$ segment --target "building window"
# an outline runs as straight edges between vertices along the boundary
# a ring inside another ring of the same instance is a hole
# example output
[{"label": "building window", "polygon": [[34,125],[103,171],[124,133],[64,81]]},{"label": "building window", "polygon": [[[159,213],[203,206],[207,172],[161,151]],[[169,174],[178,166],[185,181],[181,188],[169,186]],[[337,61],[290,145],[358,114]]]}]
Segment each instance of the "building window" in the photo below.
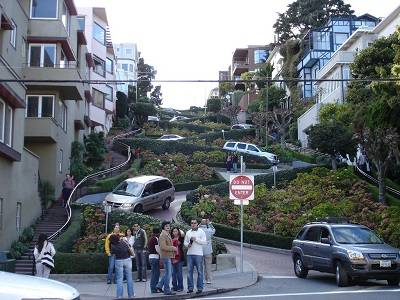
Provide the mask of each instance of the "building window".
[{"label": "building window", "polygon": [[122,69],[127,72],[128,70],[129,65],[128,64],[124,64],[123,62],[122,67]]},{"label": "building window", "polygon": [[79,16],[77,17],[78,25],[79,30],[84,31],[85,31],[85,16]]},{"label": "building window", "polygon": [[12,143],[13,118],[13,109],[9,106],[2,100],[0,98],[0,142],[1,142],[11,147]]},{"label": "building window", "polygon": [[96,106],[103,109],[104,107],[104,100],[105,96],[104,93],[103,93],[98,90],[94,89],[92,90],[93,104]]},{"label": "building window", "polygon": [[60,68],[68,68],[69,64],[69,62],[63,50],[61,50],[60,64]]},{"label": "building window", "polygon": [[58,0],[31,0],[31,15],[30,13],[31,18],[38,19],[58,19]]},{"label": "building window", "polygon": [[58,166],[59,164],[58,169],[59,173],[62,173],[63,167],[63,151],[61,148],[59,151],[59,162]]},{"label": "building window", "polygon": [[132,72],[133,72],[133,67],[134,65],[133,64],[129,64],[129,71]]},{"label": "building window", "polygon": [[27,95],[26,117],[32,117],[39,118],[50,117],[54,118],[54,100],[55,96],[53,95]]},{"label": "building window", "polygon": [[3,218],[3,198],[0,198],[0,231],[2,230]]},{"label": "building window", "polygon": [[59,105],[59,123],[63,130],[66,131],[67,129],[67,108],[63,101],[60,100],[58,101]]},{"label": "building window", "polygon": [[106,88],[107,92],[105,96],[105,99],[112,102],[113,100],[113,88],[110,86],[106,85]]},{"label": "building window", "polygon": [[254,64],[256,64],[265,63],[268,57],[268,53],[267,50],[263,49],[257,49],[255,50],[254,51]]},{"label": "building window", "polygon": [[94,21],[93,31],[93,35],[94,39],[95,39],[103,45],[105,45],[105,41],[106,33],[105,29],[95,22]]},{"label": "building window", "polygon": [[133,49],[129,48],[125,49],[125,53],[128,57],[129,56],[133,54]]},{"label": "building window", "polygon": [[108,58],[106,60],[106,71],[111,74],[115,73],[113,71],[113,60],[112,60]]},{"label": "building window", "polygon": [[69,36],[70,34],[70,15],[67,7],[64,1],[62,7],[62,12],[61,19],[68,34]]},{"label": "building window", "polygon": [[16,231],[19,233],[21,230],[21,214],[22,204],[21,202],[17,202],[16,213]]},{"label": "building window", "polygon": [[10,32],[10,44],[15,48],[16,48],[17,36],[17,26],[13,19],[12,22],[13,28]]},{"label": "building window", "polygon": [[95,64],[94,68],[94,72],[104,77],[105,77],[105,61],[94,55],[93,56],[94,64]]},{"label": "building window", "polygon": [[31,67],[53,67],[55,66],[56,58],[56,45],[54,44],[30,44],[29,47],[29,57],[28,59],[30,68]]}]

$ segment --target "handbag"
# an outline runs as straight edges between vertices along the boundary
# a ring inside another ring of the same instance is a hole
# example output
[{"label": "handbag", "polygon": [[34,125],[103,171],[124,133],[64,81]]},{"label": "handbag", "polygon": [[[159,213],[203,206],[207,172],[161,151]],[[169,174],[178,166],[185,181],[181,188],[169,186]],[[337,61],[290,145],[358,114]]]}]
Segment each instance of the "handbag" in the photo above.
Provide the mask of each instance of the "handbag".
[{"label": "handbag", "polygon": [[53,257],[52,257],[50,252],[45,252],[41,258],[41,264],[51,269],[55,268],[54,267],[54,261]]}]

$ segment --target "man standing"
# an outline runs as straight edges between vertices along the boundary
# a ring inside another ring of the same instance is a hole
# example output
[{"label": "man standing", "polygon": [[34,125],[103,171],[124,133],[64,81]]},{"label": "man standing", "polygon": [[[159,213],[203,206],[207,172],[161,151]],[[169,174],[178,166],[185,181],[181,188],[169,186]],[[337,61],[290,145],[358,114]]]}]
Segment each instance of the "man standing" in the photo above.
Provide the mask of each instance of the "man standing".
[{"label": "man standing", "polygon": [[196,267],[198,276],[197,279],[197,294],[200,294],[203,290],[203,245],[207,244],[206,236],[203,230],[198,228],[198,221],[195,219],[191,219],[191,229],[187,232],[185,237],[184,244],[188,249],[187,254],[188,276],[187,274],[188,289],[187,293],[192,293],[194,288],[193,275],[194,267]]},{"label": "man standing", "polygon": [[215,229],[211,223],[209,219],[202,219],[201,223],[202,224],[198,227],[205,232],[207,244],[203,245],[204,266],[205,280],[207,284],[211,284],[212,276],[211,270],[212,262],[212,237],[215,233]]},{"label": "man standing", "polygon": [[62,190],[63,206],[65,207],[68,200],[75,186],[75,182],[73,178],[74,177],[69,174],[66,174],[66,178],[64,180],[62,184]]},{"label": "man standing", "polygon": [[175,255],[177,248],[173,246],[172,241],[170,234],[170,221],[164,221],[161,225],[162,231],[159,238],[160,258],[163,263],[165,269],[165,273],[159,283],[157,287],[160,291],[164,286],[164,295],[175,295],[175,293],[171,292],[170,288],[170,284],[172,273],[172,264],[171,259],[175,257]]},{"label": "man standing", "polygon": [[[112,233],[108,234],[105,240],[105,251],[108,257],[109,264],[108,265],[107,284],[111,284],[112,280],[112,276],[114,271],[115,265],[115,255],[113,254],[111,254],[110,243],[110,236],[114,234],[120,236],[120,230],[119,223],[116,223],[115,225]],[[114,277],[114,284],[116,280]]]},{"label": "man standing", "polygon": [[158,293],[162,291],[161,289],[157,289],[157,285],[159,280],[160,272],[160,268],[159,264],[160,260],[159,253],[160,250],[159,245],[159,240],[160,228],[154,226],[152,235],[148,242],[149,260],[151,268],[151,277],[150,284],[151,292],[154,293]]},{"label": "man standing", "polygon": [[145,248],[147,244],[147,237],[146,232],[142,229],[138,223],[134,223],[133,227],[135,238],[133,246],[135,254],[137,271],[138,275],[136,281],[137,282],[143,281],[146,282],[147,272],[147,266]]}]

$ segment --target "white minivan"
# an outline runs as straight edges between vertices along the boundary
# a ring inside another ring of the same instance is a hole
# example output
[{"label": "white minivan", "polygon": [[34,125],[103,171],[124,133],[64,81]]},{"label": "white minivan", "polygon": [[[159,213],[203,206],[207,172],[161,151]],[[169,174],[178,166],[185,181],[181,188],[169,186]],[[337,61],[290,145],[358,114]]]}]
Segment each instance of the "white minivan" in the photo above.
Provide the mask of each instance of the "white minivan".
[{"label": "white minivan", "polygon": [[241,142],[237,142],[231,141],[230,142],[226,142],[223,147],[224,150],[241,153],[267,158],[271,163],[275,164],[279,163],[278,157],[275,154],[264,151],[257,146],[253,144]]},{"label": "white minivan", "polygon": [[171,181],[167,178],[159,176],[139,176],[137,177],[129,178],[120,183],[112,192],[107,195],[103,203],[105,205],[109,205],[113,209],[128,211],[132,211],[137,213],[141,213],[161,206],[164,210],[169,209],[171,202],[175,199],[174,197],[175,189]]}]

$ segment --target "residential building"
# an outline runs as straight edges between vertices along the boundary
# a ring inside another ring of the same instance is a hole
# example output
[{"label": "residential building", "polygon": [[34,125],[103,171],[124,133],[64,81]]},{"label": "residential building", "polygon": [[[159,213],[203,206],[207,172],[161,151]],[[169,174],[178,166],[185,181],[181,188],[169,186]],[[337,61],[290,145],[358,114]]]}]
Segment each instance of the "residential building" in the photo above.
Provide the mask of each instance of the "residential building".
[{"label": "residential building", "polygon": [[[353,16],[345,17],[332,17],[325,26],[310,30],[303,39],[303,43],[305,48],[302,58],[298,64],[297,69],[299,73],[299,79],[317,79],[317,73],[331,58],[334,52],[359,28],[374,28],[379,21],[379,19],[368,14],[363,15],[358,17]],[[317,92],[313,81],[306,81],[299,84],[301,92],[301,98],[307,99],[315,96]]]},{"label": "residential building", "polygon": [[[78,9],[78,17],[81,27],[84,31],[87,38],[87,46],[88,50],[87,61],[90,68],[88,78],[92,81],[116,80],[115,67],[115,56],[108,26],[108,21],[105,8],[97,7],[88,7]],[[90,125],[91,129],[97,132],[103,131],[107,133],[112,125],[113,114],[115,109],[116,93],[117,88],[115,84],[102,84],[90,84],[90,89],[87,93],[87,96],[90,100],[86,108],[88,119],[87,123]]]},{"label": "residential building", "polygon": [[311,126],[319,122],[319,111],[324,104],[331,103],[344,103],[346,99],[347,89],[347,81],[326,81],[326,79],[351,79],[350,65],[353,61],[358,52],[368,47],[374,41],[379,38],[388,36],[396,31],[396,27],[400,22],[400,5],[377,25],[373,28],[359,28],[342,44],[332,56],[330,60],[317,72],[317,80],[315,84],[318,91],[316,102],[311,108],[298,118],[298,138],[304,148],[308,146],[308,139],[305,131]]},{"label": "residential building", "polygon": [[116,77],[118,80],[127,81],[123,84],[117,84],[117,90],[122,92],[128,95],[128,85],[136,85],[135,81],[138,75],[137,72],[137,65],[139,57],[139,54],[137,49],[137,45],[133,43],[120,43],[118,44],[114,44],[114,48],[116,52]]}]

